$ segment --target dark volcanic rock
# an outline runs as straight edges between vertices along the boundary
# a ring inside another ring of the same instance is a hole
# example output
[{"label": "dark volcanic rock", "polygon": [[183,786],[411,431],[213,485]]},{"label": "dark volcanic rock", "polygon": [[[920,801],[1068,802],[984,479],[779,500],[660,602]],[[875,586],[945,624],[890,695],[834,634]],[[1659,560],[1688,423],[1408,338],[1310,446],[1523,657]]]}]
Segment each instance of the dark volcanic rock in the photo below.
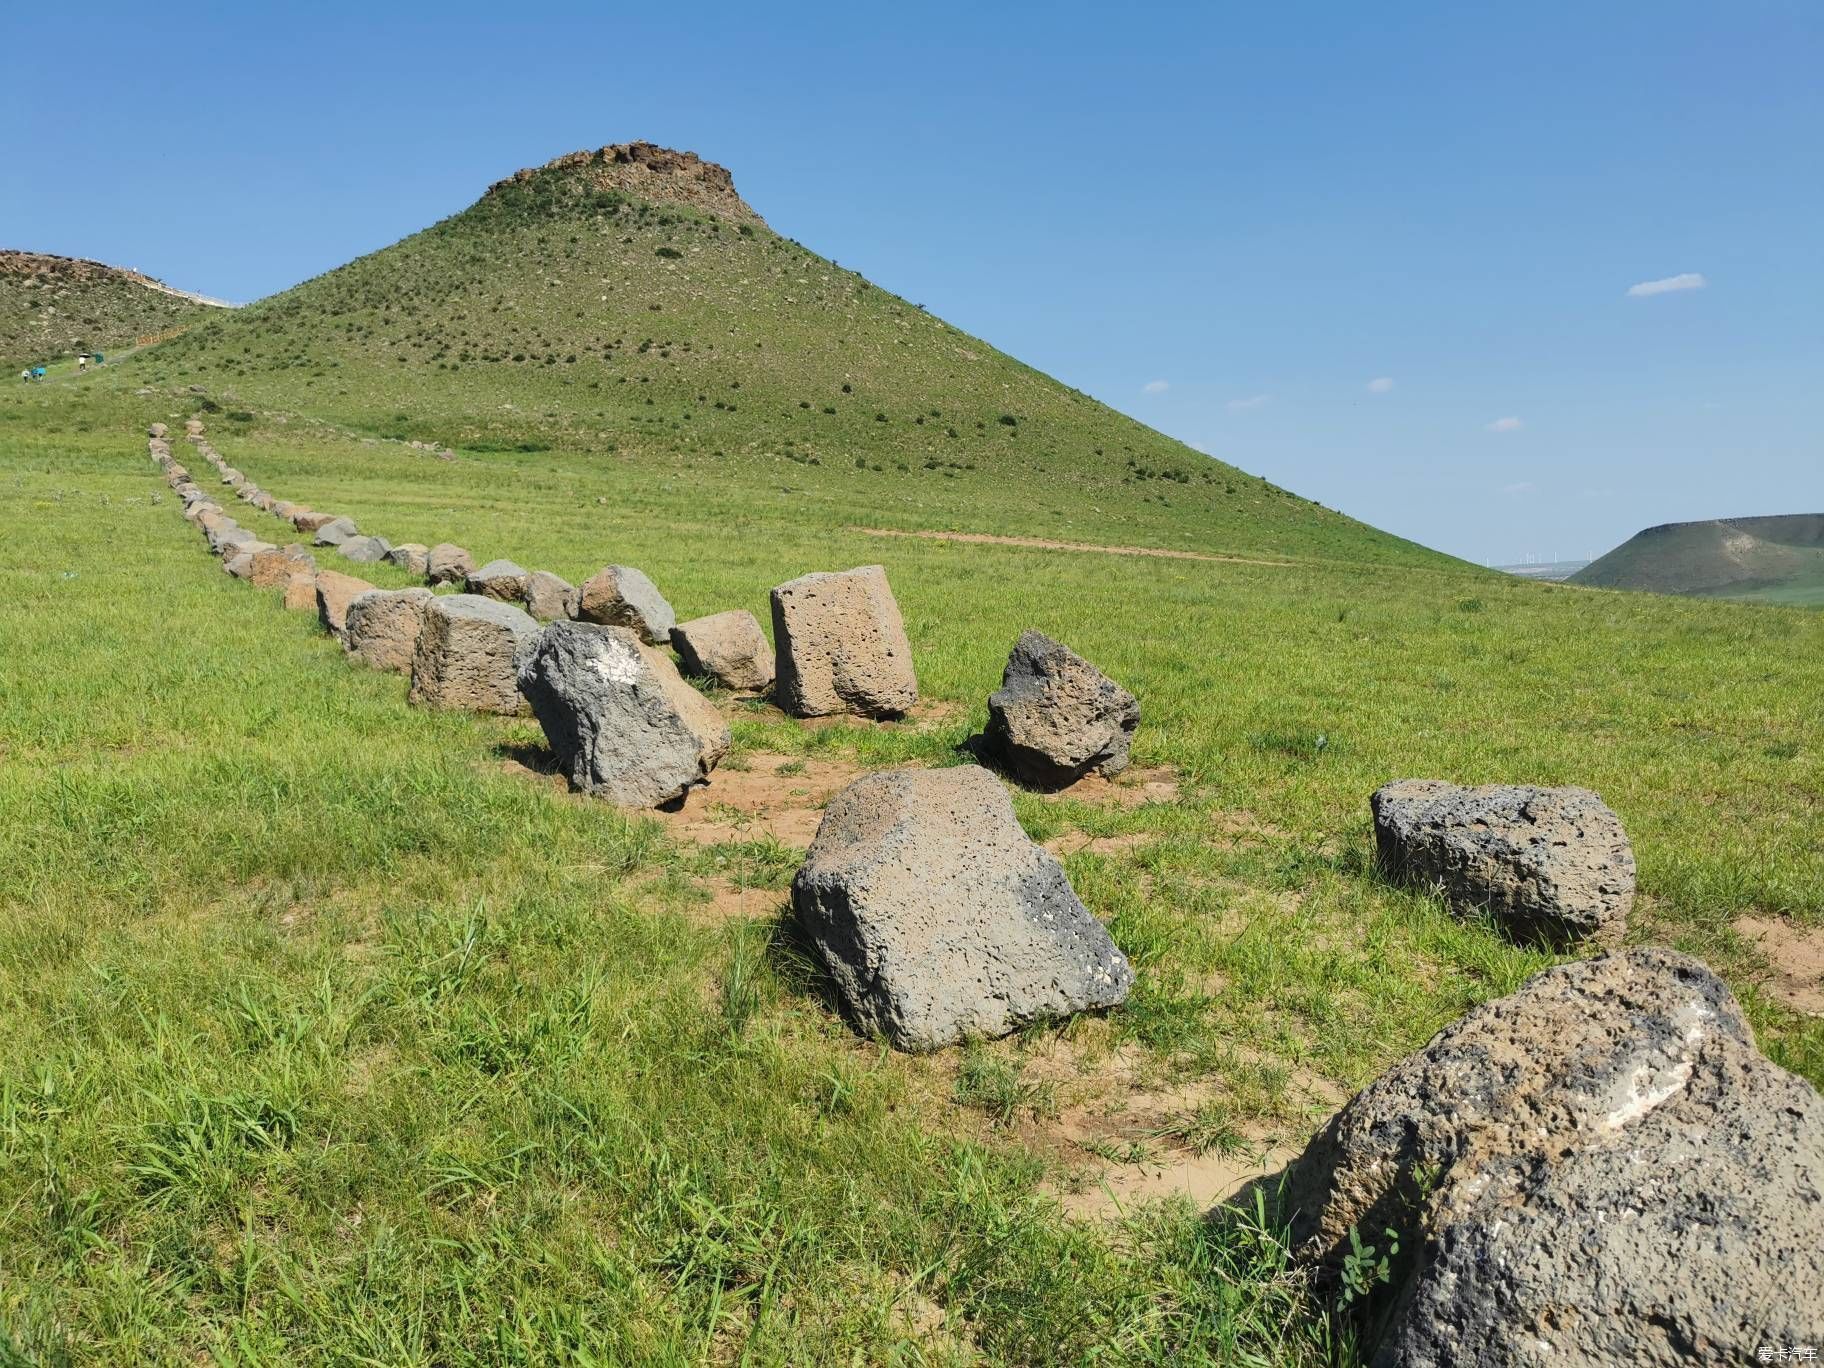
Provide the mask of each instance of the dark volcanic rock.
[{"label": "dark volcanic rock", "polygon": [[807,574],[772,589],[771,600],[776,665],[775,694],[783,711],[802,717],[852,713],[872,717],[896,717],[911,709],[918,696],[911,651],[900,612],[882,566],[870,565],[845,571]]},{"label": "dark volcanic rock", "polygon": [[988,754],[1021,781],[1042,788],[1061,788],[1093,772],[1112,777],[1128,767],[1131,742],[1141,717],[1137,699],[1082,657],[1046,635],[1029,629],[1021,634],[1005,667],[1001,688],[989,697],[989,720],[985,736]]}]

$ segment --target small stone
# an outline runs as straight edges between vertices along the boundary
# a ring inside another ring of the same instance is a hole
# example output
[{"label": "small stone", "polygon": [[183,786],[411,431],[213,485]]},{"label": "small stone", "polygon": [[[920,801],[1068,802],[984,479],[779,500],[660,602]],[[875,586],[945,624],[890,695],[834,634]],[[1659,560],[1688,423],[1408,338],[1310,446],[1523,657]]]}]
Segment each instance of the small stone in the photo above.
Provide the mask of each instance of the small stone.
[{"label": "small stone", "polygon": [[551,622],[519,672],[519,690],[528,699],[562,768],[576,788],[625,806],[651,808],[681,798],[689,788],[703,783],[730,745],[730,729],[718,712],[683,680],[668,657],[642,642],[632,629],[566,621]]},{"label": "small stone", "polygon": [[1062,788],[1093,772],[1111,777],[1128,767],[1130,746],[1141,716],[1137,699],[1082,657],[1041,632],[1027,630],[1017,640],[1004,671],[1001,688],[988,698],[989,719],[984,738],[989,755],[1021,782],[1044,789]]},{"label": "small stone", "polygon": [[632,566],[609,565],[581,585],[578,617],[589,622],[633,628],[648,645],[666,644],[676,620],[672,607],[643,572]]},{"label": "small stone", "polygon": [[378,563],[384,560],[391,547],[383,537],[368,535],[351,537],[341,543],[337,548],[339,554],[350,561],[367,564]]},{"label": "small stone", "polygon": [[324,526],[337,521],[336,515],[312,510],[300,507],[294,509],[290,516],[290,520],[299,531],[305,533],[313,533]]},{"label": "small stone", "polygon": [[567,581],[552,573],[543,570],[534,572],[528,577],[523,602],[529,614],[540,621],[575,619],[580,601],[579,591]]},{"label": "small stone", "polygon": [[510,560],[496,559],[469,574],[467,578],[468,592],[498,601],[517,604],[523,602],[529,576],[526,570]]},{"label": "small stone", "polygon": [[413,661],[410,701],[423,706],[513,715],[521,711],[524,704],[518,689],[518,670],[537,643],[541,627],[518,607],[473,594],[434,597],[427,605]]},{"label": "small stone", "polygon": [[1591,936],[1619,938],[1634,900],[1636,875],[1632,848],[1618,817],[1595,794],[1583,789],[1495,785],[1465,788],[1439,781],[1405,780],[1383,786],[1370,798],[1379,862],[1388,876],[1441,891],[1456,916],[1489,915],[1504,935],[1515,941],[1564,943]]},{"label": "small stone", "polygon": [[798,921],[831,975],[849,1016],[865,1034],[881,1033],[900,1050],[931,1050],[974,1037],[1000,1037],[1029,1022],[1124,1002],[1133,982],[1133,968],[1076,896],[1058,860],[1025,836],[1002,782],[978,765],[933,770],[891,770],[865,775],[831,801],[791,889]]},{"label": "small stone", "polygon": [[744,610],[730,610],[685,622],[673,628],[670,639],[686,674],[714,679],[719,685],[737,692],[761,694],[771,687],[774,677],[774,660],[772,648],[754,615]]},{"label": "small stone", "polygon": [[162,422],[153,422],[148,429],[148,434],[151,438],[160,439],[166,438],[168,434],[168,427]]},{"label": "small stone", "polygon": [[422,544],[414,543],[404,543],[390,548],[386,556],[387,562],[408,573],[422,577],[428,569],[429,559],[428,548]]},{"label": "small stone", "polygon": [[313,541],[317,546],[339,545],[346,541],[359,535],[358,528],[352,519],[345,517],[337,517],[318,526],[315,530]]},{"label": "small stone", "polygon": [[771,597],[776,663],[775,693],[784,712],[801,717],[854,713],[875,718],[903,715],[917,701],[917,688],[909,642],[883,567],[875,564],[842,572],[809,574],[774,588]]},{"label": "small stone", "polygon": [[428,588],[414,587],[400,590],[370,590],[354,598],[347,608],[344,645],[351,655],[374,669],[404,673],[410,673],[426,606],[434,596]]},{"label": "small stone", "polygon": [[319,619],[323,626],[340,640],[346,631],[346,611],[356,597],[375,588],[371,583],[352,576],[329,570],[318,570],[315,579],[316,595]]},{"label": "small stone", "polygon": [[258,554],[278,550],[271,544],[256,540],[230,548],[223,560],[223,570],[235,578],[251,581],[253,577],[255,559]]},{"label": "small stone", "polygon": [[439,543],[428,552],[426,573],[428,582],[433,585],[464,582],[474,567],[470,554],[464,549],[451,543]]}]

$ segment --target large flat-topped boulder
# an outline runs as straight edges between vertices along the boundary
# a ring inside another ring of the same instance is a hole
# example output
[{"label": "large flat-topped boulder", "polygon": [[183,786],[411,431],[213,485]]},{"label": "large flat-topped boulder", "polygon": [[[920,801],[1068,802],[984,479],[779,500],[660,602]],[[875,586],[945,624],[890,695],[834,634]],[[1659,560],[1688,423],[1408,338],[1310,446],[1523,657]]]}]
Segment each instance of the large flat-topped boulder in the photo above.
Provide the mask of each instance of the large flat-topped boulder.
[{"label": "large flat-topped boulder", "polygon": [[1076,897],[1058,860],[1024,835],[1002,783],[979,765],[946,769],[885,771],[863,777],[831,801],[792,887],[796,915],[833,979],[849,1016],[863,1032],[883,1034],[898,1049],[930,1050],[969,1038],[1005,1035],[1030,1021],[1119,1004],[1132,986],[1133,970],[1104,929]]},{"label": "large flat-topped boulder", "polygon": [[531,573],[528,577],[522,604],[531,616],[540,621],[556,621],[576,618],[580,605],[580,591],[567,581],[550,572],[540,570]]},{"label": "large flat-topped boulder", "polygon": [[1824,1288],[1824,1101],[1811,1085],[1760,1056],[1738,1003],[1706,966],[1669,950],[1643,948],[1546,970],[1510,996],[1478,1006],[1356,1096],[1321,1132],[1290,1172],[1284,1199],[1300,1249],[1333,1273],[1347,1259],[1352,1228],[1377,1245],[1388,1228],[1400,1231],[1399,1281],[1384,1294],[1392,1319],[1372,1357],[1374,1364],[1457,1365],[1748,1363],[1762,1347],[1824,1342],[1824,1300],[1794,1290]]},{"label": "large flat-topped boulder", "polygon": [[462,594],[432,598],[426,605],[413,661],[409,701],[423,706],[512,715],[521,711],[524,703],[518,688],[518,670],[537,641],[541,627],[518,607],[475,595]]},{"label": "large flat-topped boulder", "polygon": [[575,788],[626,806],[648,808],[671,802],[705,779],[730,746],[730,729],[718,712],[684,681],[668,657],[646,645],[632,629],[557,620],[549,625],[519,671],[519,688],[530,703],[559,762]]},{"label": "large flat-topped boulder", "polygon": [[373,590],[377,587],[362,579],[335,571],[319,570],[314,579],[319,620],[325,629],[340,640],[345,636],[347,607],[360,595]]},{"label": "large flat-topped boulder", "polygon": [[1128,767],[1130,746],[1141,716],[1136,698],[1081,656],[1043,633],[1029,630],[1020,635],[1005,666],[1001,688],[990,695],[985,742],[990,756],[1024,784],[1047,789],[1062,788],[1094,772],[1109,777]]},{"label": "large flat-topped boulder", "polygon": [[772,686],[775,668],[772,647],[754,616],[744,610],[731,610],[683,622],[672,629],[671,641],[686,674],[715,679],[718,684],[733,691],[760,694]]},{"label": "large flat-topped boulder", "polygon": [[467,589],[471,593],[503,602],[519,604],[523,601],[530,573],[510,560],[496,559],[467,575]]},{"label": "large flat-topped boulder", "polygon": [[468,551],[459,546],[445,542],[432,547],[427,556],[426,579],[432,585],[463,583],[475,567]]},{"label": "large flat-topped boulder", "polygon": [[871,565],[845,571],[811,573],[774,588],[771,598],[776,664],[775,695],[784,711],[800,717],[853,713],[871,717],[893,717],[908,711],[918,698],[910,645],[883,567]]},{"label": "large flat-topped boulder", "polygon": [[355,597],[347,608],[344,644],[350,655],[374,669],[404,673],[410,673],[426,606],[434,596],[428,588],[414,587],[400,590],[370,590]]},{"label": "large flat-topped boulder", "polygon": [[1635,894],[1635,864],[1630,844],[1617,816],[1593,793],[1583,789],[1498,785],[1465,788],[1439,781],[1407,780],[1385,785],[1370,798],[1379,860],[1389,876],[1440,890],[1457,915],[1489,914],[1505,935],[1517,940],[1561,943],[1592,936],[1619,938]]},{"label": "large flat-topped boulder", "polygon": [[580,588],[578,618],[592,623],[627,627],[635,630],[646,643],[656,645],[666,644],[676,620],[672,607],[646,575],[635,567],[611,564],[586,581]]}]

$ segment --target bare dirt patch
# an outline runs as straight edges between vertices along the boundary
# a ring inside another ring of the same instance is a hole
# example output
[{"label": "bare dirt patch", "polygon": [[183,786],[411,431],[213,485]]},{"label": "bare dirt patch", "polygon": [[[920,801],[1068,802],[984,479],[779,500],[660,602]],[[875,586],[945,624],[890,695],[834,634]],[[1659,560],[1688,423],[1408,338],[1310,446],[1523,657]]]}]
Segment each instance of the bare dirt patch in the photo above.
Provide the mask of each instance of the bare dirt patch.
[{"label": "bare dirt patch", "polygon": [[972,544],[1006,545],[1024,548],[1113,555],[1163,558],[1287,568],[1297,565],[1295,561],[1264,559],[1162,548],[1091,544],[1023,536],[929,530],[912,530],[863,527],[849,529],[873,536],[914,538]]},{"label": "bare dirt patch", "polygon": [[725,878],[715,878],[703,881],[702,885],[710,894],[709,901],[692,906],[686,914],[693,923],[706,926],[719,926],[732,922],[770,919],[790,902],[790,894],[787,890],[745,887]]},{"label": "bare dirt patch", "polygon": [[1800,928],[1783,919],[1748,916],[1738,919],[1734,924],[1736,930],[1755,945],[1770,964],[1772,972],[1766,986],[1777,996],[1798,1010],[1810,1016],[1824,1016],[1824,928]]},{"label": "bare dirt patch", "polygon": [[1042,795],[1054,799],[1070,799],[1090,804],[1134,808],[1150,803],[1170,803],[1178,798],[1180,789],[1177,773],[1167,766],[1147,769],[1132,768],[1111,779],[1096,775],[1088,775],[1063,789]]},{"label": "bare dirt patch", "polygon": [[691,790],[677,809],[653,813],[670,834],[707,846],[770,837],[786,846],[807,848],[821,819],[822,811],[829,799],[867,770],[846,758],[795,756],[766,752],[750,752],[736,758],[742,768],[717,767],[705,785]]}]

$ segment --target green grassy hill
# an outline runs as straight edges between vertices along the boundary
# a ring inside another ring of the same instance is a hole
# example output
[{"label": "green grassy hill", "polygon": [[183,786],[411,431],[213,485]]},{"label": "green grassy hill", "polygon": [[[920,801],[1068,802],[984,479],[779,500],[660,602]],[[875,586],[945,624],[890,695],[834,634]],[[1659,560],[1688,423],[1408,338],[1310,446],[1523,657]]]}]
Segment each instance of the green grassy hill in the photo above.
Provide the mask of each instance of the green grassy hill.
[{"label": "green grassy hill", "polygon": [[27,365],[45,364],[84,352],[118,352],[147,337],[163,335],[219,311],[220,306],[173,289],[139,273],[87,260],[16,251],[0,251],[0,373],[10,374]]},{"label": "green grassy hill", "polygon": [[1669,524],[1648,528],[1571,577],[1569,582],[1588,586],[1795,604],[1824,605],[1824,513],[1727,519]]},{"label": "green grassy hill", "polygon": [[638,162],[623,148],[568,157],[495,185],[470,209],[384,250],[190,332],[139,368],[154,379],[200,382],[240,403],[329,415],[361,431],[480,451],[534,444],[631,463],[660,477],[789,485],[838,506],[845,521],[1126,541],[1207,551],[1439,565],[1445,558],[1308,502],[1146,428],[771,231],[735,194],[722,168],[650,148]]}]

